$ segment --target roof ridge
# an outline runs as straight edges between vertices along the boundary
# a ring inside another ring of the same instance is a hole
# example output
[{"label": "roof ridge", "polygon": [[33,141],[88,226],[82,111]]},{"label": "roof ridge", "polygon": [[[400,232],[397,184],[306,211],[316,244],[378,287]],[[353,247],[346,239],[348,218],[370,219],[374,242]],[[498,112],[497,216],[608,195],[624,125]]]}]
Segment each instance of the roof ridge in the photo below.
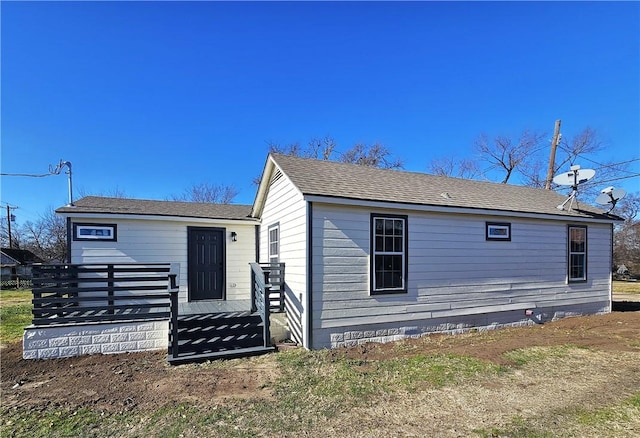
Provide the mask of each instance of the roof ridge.
[{"label": "roof ridge", "polygon": [[560,193],[542,188],[437,175],[421,172],[396,169],[387,169],[334,161],[280,154],[271,154],[271,158],[276,166],[280,168],[304,195],[365,201],[387,202],[395,204],[417,205],[495,211],[515,212],[567,217],[596,217],[609,220],[616,220],[587,202],[579,200],[579,207],[571,210],[562,210],[557,207],[567,198]]},{"label": "roof ridge", "polygon": [[326,160],[309,157],[303,157],[279,153],[271,153],[276,161],[279,156],[285,159],[301,160],[322,163],[327,163],[328,165],[347,166],[359,169],[369,169],[373,171],[388,172],[394,172],[402,174],[413,175],[429,178],[458,181],[471,184],[487,184],[493,186],[503,186],[514,187],[538,191],[543,190],[547,192],[558,193],[553,191],[542,188],[523,185],[502,183],[486,180],[480,180],[444,175],[438,175],[430,173],[404,169],[393,169],[362,165],[354,163],[344,162],[332,160]]}]

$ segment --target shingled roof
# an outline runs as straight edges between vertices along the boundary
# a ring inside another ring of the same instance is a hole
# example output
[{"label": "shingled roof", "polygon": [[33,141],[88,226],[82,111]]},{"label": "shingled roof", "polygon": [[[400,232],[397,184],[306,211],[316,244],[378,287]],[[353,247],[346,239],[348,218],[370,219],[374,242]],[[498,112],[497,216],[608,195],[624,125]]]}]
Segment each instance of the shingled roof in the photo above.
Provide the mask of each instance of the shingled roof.
[{"label": "shingled roof", "polygon": [[112,214],[139,215],[169,216],[176,217],[196,218],[242,220],[252,220],[249,216],[252,206],[235,204],[219,204],[188,202],[131,199],[89,196],[74,202],[74,206],[65,206],[57,209],[56,213],[89,213]]},{"label": "shingled roof", "polygon": [[489,210],[541,214],[561,216],[597,218],[611,220],[618,218],[606,215],[600,210],[587,204],[581,200],[577,208],[575,201],[572,210],[560,210],[556,207],[568,198],[553,191],[509,184],[503,184],[439,176],[422,173],[383,169],[344,163],[303,158],[271,153],[270,158],[304,195],[311,195],[367,201],[379,201],[393,203]]},{"label": "shingled roof", "polygon": [[30,265],[36,263],[42,263],[43,259],[35,254],[30,250],[10,248],[1,248],[1,253],[6,256],[13,260],[18,264]]}]

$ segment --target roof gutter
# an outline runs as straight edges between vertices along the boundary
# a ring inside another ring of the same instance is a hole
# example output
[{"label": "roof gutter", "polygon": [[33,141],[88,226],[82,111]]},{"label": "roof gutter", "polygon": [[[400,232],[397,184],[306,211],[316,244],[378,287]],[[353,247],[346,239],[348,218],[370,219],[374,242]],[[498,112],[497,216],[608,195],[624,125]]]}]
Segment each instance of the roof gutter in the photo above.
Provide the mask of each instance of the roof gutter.
[{"label": "roof gutter", "polygon": [[416,211],[440,213],[451,213],[481,215],[524,218],[554,220],[560,220],[576,222],[584,222],[610,224],[624,220],[613,215],[609,218],[599,218],[584,216],[562,215],[556,215],[545,213],[521,212],[517,211],[497,210],[464,207],[401,203],[382,201],[371,201],[359,199],[345,198],[316,195],[304,195],[305,200],[311,202],[317,202],[337,205],[356,206],[368,208],[375,208],[411,210]]},{"label": "roof gutter", "polygon": [[106,219],[110,220],[115,219],[125,219],[166,221],[198,223],[217,224],[230,224],[228,223],[254,225],[259,222],[252,218],[243,219],[225,218],[212,218],[159,215],[137,214],[105,213],[81,213],[55,212],[59,215],[64,218]]}]

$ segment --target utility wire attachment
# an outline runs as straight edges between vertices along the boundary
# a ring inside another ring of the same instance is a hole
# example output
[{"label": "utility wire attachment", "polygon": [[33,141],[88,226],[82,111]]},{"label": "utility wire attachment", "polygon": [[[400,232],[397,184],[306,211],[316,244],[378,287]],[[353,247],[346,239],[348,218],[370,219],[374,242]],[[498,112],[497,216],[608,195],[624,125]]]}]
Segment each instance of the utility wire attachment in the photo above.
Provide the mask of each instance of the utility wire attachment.
[{"label": "utility wire attachment", "polygon": [[59,175],[64,167],[67,167],[68,170],[65,172],[68,176],[68,181],[69,199],[68,206],[73,206],[72,178],[72,164],[68,161],[64,161],[61,159],[59,163],[55,168],[50,164],[49,169],[50,174],[55,175]]}]

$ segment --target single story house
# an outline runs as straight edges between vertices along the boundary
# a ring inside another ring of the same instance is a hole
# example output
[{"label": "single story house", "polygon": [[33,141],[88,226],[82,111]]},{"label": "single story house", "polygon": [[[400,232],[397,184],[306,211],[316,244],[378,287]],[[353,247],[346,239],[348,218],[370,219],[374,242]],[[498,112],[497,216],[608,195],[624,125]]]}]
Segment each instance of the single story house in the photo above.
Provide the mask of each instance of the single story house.
[{"label": "single story house", "polygon": [[458,333],[473,328],[484,329],[529,324],[572,315],[603,313],[611,311],[613,223],[619,219],[581,202],[571,208],[558,209],[566,198],[549,190],[383,169],[276,154],[268,156],[253,205],[218,205],[181,202],[87,197],[56,211],[67,219],[71,264],[110,263],[168,263],[180,265],[179,300],[185,305],[244,302],[251,299],[253,279],[249,263],[285,263],[284,304],[290,336],[307,349],[329,348],[368,342],[383,342],[437,332]]},{"label": "single story house", "polygon": [[355,344],[368,341],[381,342],[430,333],[525,324],[571,315],[603,313],[611,311],[613,222],[617,219],[581,202],[569,210],[557,208],[566,198],[550,190],[453,178],[272,154],[268,156],[251,215],[260,221],[259,253],[262,259],[279,260],[287,265],[286,287],[290,329],[300,343],[312,349]]}]

